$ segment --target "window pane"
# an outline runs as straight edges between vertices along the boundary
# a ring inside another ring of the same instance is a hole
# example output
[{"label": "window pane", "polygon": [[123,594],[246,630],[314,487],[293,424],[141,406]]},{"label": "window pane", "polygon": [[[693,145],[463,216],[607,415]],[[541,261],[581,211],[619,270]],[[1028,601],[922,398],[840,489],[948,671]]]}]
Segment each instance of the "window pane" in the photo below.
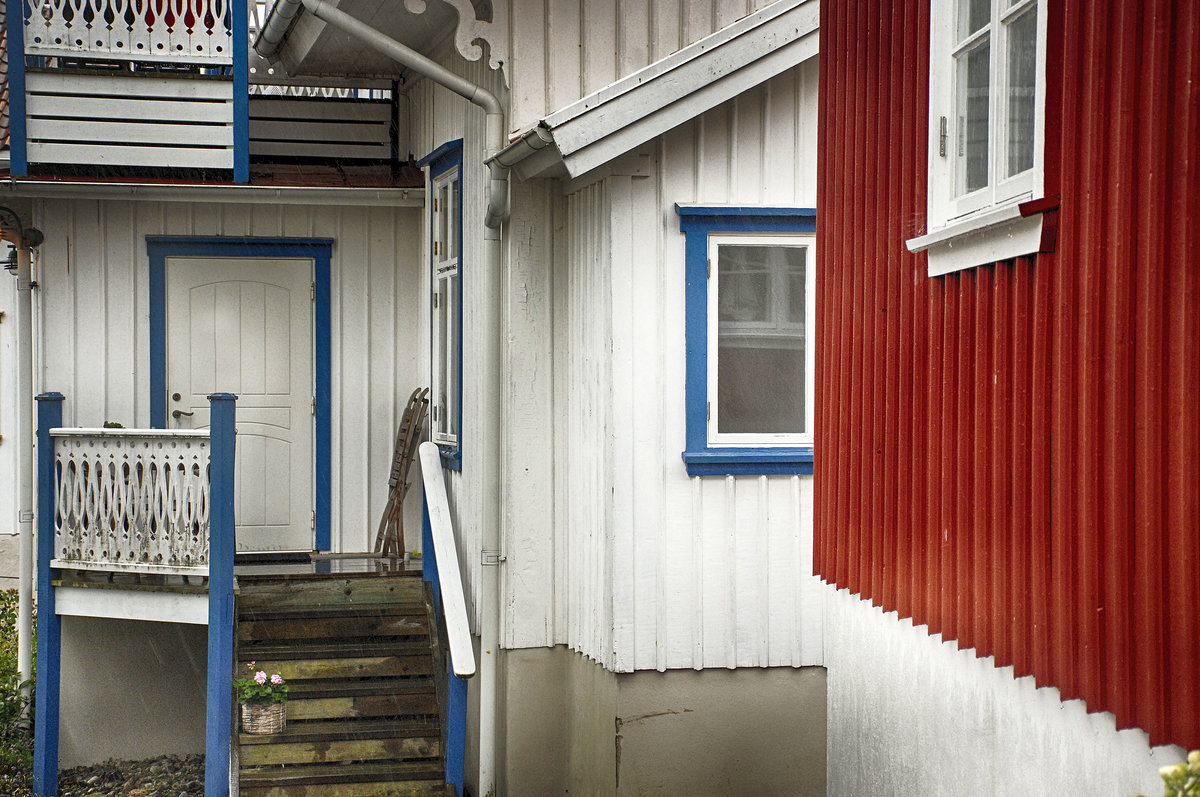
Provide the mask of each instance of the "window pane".
[{"label": "window pane", "polygon": [[459,182],[456,176],[449,184],[449,198],[446,215],[447,219],[447,258],[456,259],[459,253],[459,243],[458,239],[459,227],[458,220],[459,198]]},{"label": "window pane", "polygon": [[459,381],[460,370],[459,363],[460,346],[459,341],[459,304],[458,275],[457,271],[443,281],[446,293],[447,344],[446,370],[447,400],[446,422],[444,426],[447,433],[457,438],[458,430],[459,409],[458,405],[460,396]]},{"label": "window pane", "polygon": [[1007,176],[1015,175],[1033,167],[1035,112],[1035,89],[1037,17],[1036,4],[1008,24],[1008,87]]},{"label": "window pane", "polygon": [[448,223],[448,210],[450,206],[449,187],[445,182],[437,187],[437,199],[435,233],[437,242],[441,244],[438,248],[436,260],[443,260],[447,257]]},{"label": "window pane", "polygon": [[990,180],[988,172],[990,47],[986,39],[982,44],[959,56],[958,70],[959,96],[959,193],[967,193],[987,186]]},{"label": "window pane", "polygon": [[788,319],[790,323],[803,325],[805,321],[806,303],[806,274],[807,248],[793,248],[789,250],[788,283],[787,287],[788,295]]},{"label": "window pane", "polygon": [[718,251],[718,317],[720,322],[765,322],[769,320],[771,274],[769,264],[771,247],[755,246],[719,246]]},{"label": "window pane", "polygon": [[803,326],[790,323],[798,305],[802,322],[807,249],[801,247],[748,245],[718,247],[717,420],[719,434],[771,433],[805,433],[805,335]]},{"label": "window pane", "polygon": [[991,13],[991,0],[961,0],[959,15],[959,38],[963,39],[987,25],[990,21]]}]

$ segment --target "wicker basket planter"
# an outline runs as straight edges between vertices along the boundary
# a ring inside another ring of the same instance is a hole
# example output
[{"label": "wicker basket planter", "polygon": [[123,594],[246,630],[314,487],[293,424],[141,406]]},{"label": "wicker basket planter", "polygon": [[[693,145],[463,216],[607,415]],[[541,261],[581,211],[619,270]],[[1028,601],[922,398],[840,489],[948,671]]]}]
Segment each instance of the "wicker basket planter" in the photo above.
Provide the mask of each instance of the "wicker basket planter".
[{"label": "wicker basket planter", "polygon": [[273,702],[268,704],[245,703],[241,705],[241,717],[243,731],[249,734],[277,734],[283,732],[286,720],[286,708],[284,703]]}]

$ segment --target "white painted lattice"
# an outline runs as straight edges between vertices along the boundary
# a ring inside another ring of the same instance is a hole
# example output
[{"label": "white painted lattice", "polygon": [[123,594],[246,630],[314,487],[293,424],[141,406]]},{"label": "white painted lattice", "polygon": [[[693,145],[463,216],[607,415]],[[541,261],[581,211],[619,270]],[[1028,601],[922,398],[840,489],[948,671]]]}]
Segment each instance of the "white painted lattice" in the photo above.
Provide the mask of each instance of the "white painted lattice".
[{"label": "white painted lattice", "polygon": [[26,0],[25,51],[29,55],[93,57],[138,61],[159,61],[219,65],[232,64],[232,46],[231,17],[234,5],[233,0]]},{"label": "white painted lattice", "polygon": [[208,573],[210,489],[208,432],[53,429],[55,467],[55,567],[96,570],[178,574],[204,574]]}]

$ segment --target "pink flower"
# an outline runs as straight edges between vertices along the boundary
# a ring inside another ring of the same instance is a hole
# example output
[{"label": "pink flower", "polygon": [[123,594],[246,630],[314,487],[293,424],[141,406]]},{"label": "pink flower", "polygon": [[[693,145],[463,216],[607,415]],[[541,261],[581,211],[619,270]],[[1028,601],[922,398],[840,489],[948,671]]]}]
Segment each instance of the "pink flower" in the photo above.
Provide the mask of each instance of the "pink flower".
[{"label": "pink flower", "polygon": [[271,675],[270,680],[271,684],[278,686],[282,684],[283,680],[279,673]]},{"label": "pink flower", "polygon": [[263,671],[259,671],[255,673],[254,680],[257,684],[261,685],[265,684],[267,678],[267,674]]}]

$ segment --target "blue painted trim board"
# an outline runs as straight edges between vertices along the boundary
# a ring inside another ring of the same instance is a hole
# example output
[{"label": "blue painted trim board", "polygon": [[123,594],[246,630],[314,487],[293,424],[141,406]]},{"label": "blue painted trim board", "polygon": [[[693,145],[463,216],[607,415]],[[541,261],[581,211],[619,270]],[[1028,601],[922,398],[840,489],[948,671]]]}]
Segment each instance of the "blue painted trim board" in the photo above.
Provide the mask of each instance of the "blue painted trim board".
[{"label": "blue painted trim board", "polygon": [[685,450],[681,456],[688,475],[811,474],[813,470],[813,447],[710,447],[708,443],[708,236],[713,233],[816,233],[816,210],[811,208],[677,205],[681,233],[685,233]]},{"label": "blue painted trim board", "polygon": [[234,237],[229,238],[148,236],[146,242],[149,259],[150,323],[150,411],[152,428],[166,428],[167,408],[166,364],[166,260],[170,257],[216,257],[307,258],[314,260],[314,422],[315,550],[329,550],[331,543],[331,451],[332,447],[331,378],[331,267],[333,239],[324,238]]},{"label": "blue painted trim board", "polygon": [[235,451],[235,395],[222,393],[208,396],[211,407],[210,440],[210,529],[206,720],[205,797],[227,797],[230,790],[230,751],[233,717],[233,693],[232,682],[234,662],[233,646],[234,618],[233,570],[235,546],[234,473]]},{"label": "blue painted trim board", "polygon": [[10,174],[15,177],[28,176],[27,147],[26,104],[24,38],[25,21],[29,13],[29,4],[23,0],[5,0],[7,34],[7,95],[9,106],[9,128]]},{"label": "blue painted trim board", "polygon": [[232,57],[233,101],[234,183],[249,183],[249,140],[248,21],[248,11],[247,0],[234,0],[232,14],[232,40],[233,52]]},{"label": "blue painted trim board", "polygon": [[[447,697],[447,736],[445,762],[447,783],[454,785],[458,797],[462,797],[464,787],[468,681],[455,676],[452,670],[446,675],[449,679]],[[442,615],[442,601],[430,521],[427,509],[422,510],[423,579],[430,584],[434,600],[435,619],[440,623]]]},{"label": "blue painted trim board", "polygon": [[[466,243],[463,234],[463,215],[462,204],[466,191],[467,182],[463,168],[463,139],[456,139],[440,146],[417,162],[419,167],[429,167],[430,187],[433,180],[457,167],[459,174],[458,208],[456,215],[458,227],[459,253],[457,311],[458,335],[457,368],[458,372],[457,429],[457,446],[439,445],[443,467],[456,471],[462,471],[463,428],[462,424],[463,360],[463,295],[467,256]],[[430,329],[434,328],[432,292],[436,291],[433,258],[430,250]],[[431,335],[430,363],[435,363],[432,339]],[[430,213],[430,241],[433,235],[432,225],[433,219]]]},{"label": "blue painted trim board", "polygon": [[35,715],[33,793],[39,797],[51,797],[57,794],[59,752],[59,720],[61,657],[61,626],[55,605],[55,593],[51,582],[58,574],[49,567],[53,557],[55,504],[53,441],[49,431],[62,425],[63,394],[54,392],[37,395],[37,470],[38,486],[37,509],[37,596],[38,618],[37,625],[36,698]]}]

